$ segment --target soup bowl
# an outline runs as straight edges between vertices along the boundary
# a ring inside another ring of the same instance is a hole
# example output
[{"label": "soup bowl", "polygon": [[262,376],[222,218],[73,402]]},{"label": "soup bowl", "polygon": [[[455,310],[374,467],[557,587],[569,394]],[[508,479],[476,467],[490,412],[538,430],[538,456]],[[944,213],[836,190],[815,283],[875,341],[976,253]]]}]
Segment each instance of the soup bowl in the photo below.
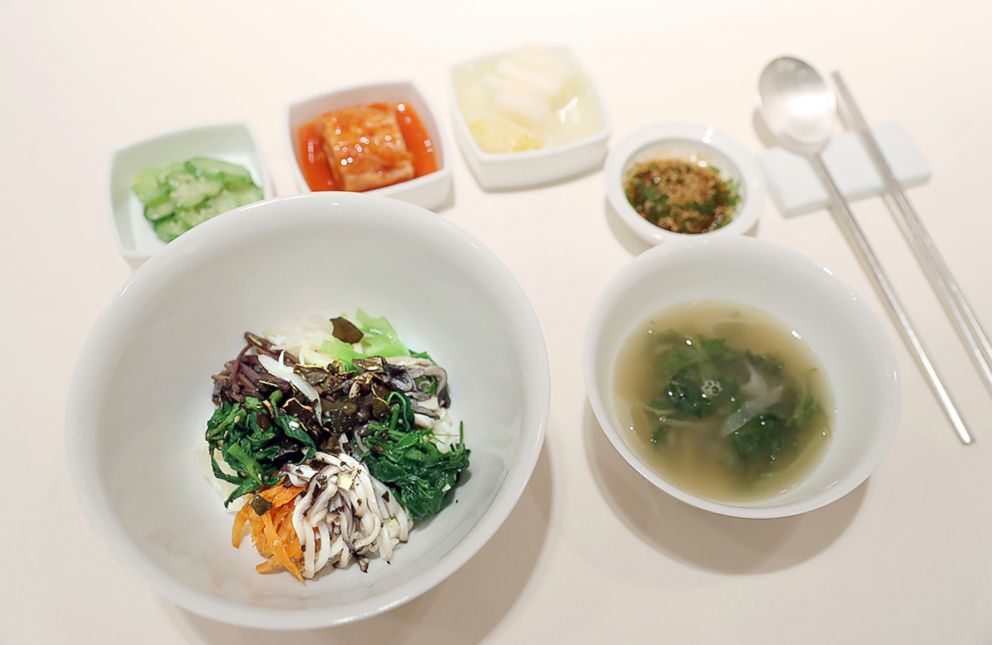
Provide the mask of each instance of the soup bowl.
[{"label": "soup bowl", "polygon": [[[676,243],[655,248],[638,256],[609,283],[595,306],[585,335],[584,370],[589,402],[602,429],[614,447],[635,470],[660,489],[690,505],[719,514],[747,518],[785,517],[811,511],[840,499],[865,481],[879,464],[892,442],[900,420],[901,394],[895,356],[883,328],[865,302],[824,267],[798,253],[749,237],[729,237]],[[776,495],[743,502],[725,502],[707,498],[677,486],[641,459],[630,443],[636,439],[620,422],[614,385],[617,358],[626,340],[651,316],[669,307],[695,301],[722,301],[747,306],[769,314],[803,340],[818,359],[833,395],[831,438],[819,462],[795,485]]]},{"label": "soup bowl", "polygon": [[[85,514],[120,562],[153,589],[184,608],[216,620],[263,628],[313,628],[360,619],[399,605],[438,584],[476,553],[502,524],[528,482],[542,446],[549,403],[549,377],[544,340],[529,301],[508,270],[487,249],[458,228],[424,209],[384,197],[341,193],[314,193],[253,204],[224,214],[184,234],[137,270],[102,314],[84,345],[72,380],[66,414],[67,460]],[[427,350],[448,372],[454,418],[463,420],[472,462],[448,507],[425,523],[419,523],[388,565],[374,558],[365,574],[357,567],[326,572],[302,585],[286,573],[258,576],[254,566],[262,560],[247,539],[240,549],[231,548],[232,517],[196,458],[213,407],[211,377],[243,347],[242,333],[313,314],[336,316],[360,308],[387,317],[410,347]]]}]

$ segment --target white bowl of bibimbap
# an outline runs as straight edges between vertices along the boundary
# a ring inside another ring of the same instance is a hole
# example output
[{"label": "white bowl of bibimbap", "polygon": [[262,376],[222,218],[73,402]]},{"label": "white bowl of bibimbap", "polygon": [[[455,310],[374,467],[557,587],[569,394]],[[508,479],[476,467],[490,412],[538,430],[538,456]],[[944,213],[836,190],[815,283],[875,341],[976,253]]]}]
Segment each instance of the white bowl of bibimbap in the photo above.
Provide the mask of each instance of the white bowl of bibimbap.
[{"label": "white bowl of bibimbap", "polygon": [[316,193],[256,203],[210,220],[176,240],[137,271],[98,320],[77,362],[66,413],[68,457],[73,479],[86,514],[118,559],[154,590],[188,610],[225,622],[280,630],[326,626],[364,618],[406,602],[439,583],[475,554],[503,523],[530,478],[543,442],[549,402],[548,366],[543,337],[527,298],[505,267],[488,250],[453,225],[418,207],[381,197],[340,193]]}]

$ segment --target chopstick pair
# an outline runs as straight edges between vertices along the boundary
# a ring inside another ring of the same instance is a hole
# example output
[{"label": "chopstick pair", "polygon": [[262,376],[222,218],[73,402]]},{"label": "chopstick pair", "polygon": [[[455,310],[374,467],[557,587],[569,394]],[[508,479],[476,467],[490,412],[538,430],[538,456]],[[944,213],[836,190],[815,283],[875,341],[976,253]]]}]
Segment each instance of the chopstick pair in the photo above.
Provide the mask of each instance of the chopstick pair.
[{"label": "chopstick pair", "polygon": [[[896,220],[956,330],[964,342],[990,393],[992,393],[992,344],[967,299],[954,278],[922,221],[894,174],[845,82],[838,71],[834,71],[831,75],[843,111],[851,128],[860,136],[866,150],[883,180],[887,205]],[[973,440],[970,436],[962,435],[961,440],[967,444]]]}]

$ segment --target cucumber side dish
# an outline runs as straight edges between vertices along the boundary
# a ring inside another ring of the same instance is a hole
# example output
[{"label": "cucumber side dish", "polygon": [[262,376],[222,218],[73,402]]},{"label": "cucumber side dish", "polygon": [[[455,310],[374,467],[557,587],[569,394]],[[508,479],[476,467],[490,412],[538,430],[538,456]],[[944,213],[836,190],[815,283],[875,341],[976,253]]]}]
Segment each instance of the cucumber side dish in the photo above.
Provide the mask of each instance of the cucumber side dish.
[{"label": "cucumber side dish", "polygon": [[300,581],[356,563],[363,572],[374,557],[389,563],[396,548],[409,539],[415,523],[436,515],[450,504],[462,473],[469,467],[469,451],[464,444],[462,424],[454,422],[447,413],[451,402],[447,372],[426,353],[412,351],[400,340],[389,322],[359,310],[352,319],[311,317],[290,326],[245,333],[243,349],[213,377],[214,412],[207,424],[201,455],[204,472],[224,496],[224,506],[237,511],[230,540],[238,548],[247,532],[264,561],[255,566],[259,573],[287,571]]},{"label": "cucumber side dish", "polygon": [[186,231],[203,222],[224,212],[264,198],[262,190],[253,180],[249,171],[244,167],[220,160],[203,157],[194,157],[185,161],[176,162],[160,167],[150,167],[139,173],[132,182],[132,190],[144,207],[144,215],[159,238],[168,243]]}]

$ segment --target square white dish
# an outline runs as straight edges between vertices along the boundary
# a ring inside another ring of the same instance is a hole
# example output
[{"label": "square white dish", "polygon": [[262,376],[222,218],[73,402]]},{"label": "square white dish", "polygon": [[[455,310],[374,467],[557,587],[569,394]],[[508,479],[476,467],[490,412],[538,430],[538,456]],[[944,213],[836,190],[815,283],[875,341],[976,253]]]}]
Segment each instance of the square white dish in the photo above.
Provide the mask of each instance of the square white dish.
[{"label": "square white dish", "polygon": [[409,104],[417,113],[433,143],[438,164],[437,171],[412,179],[365,192],[397,199],[429,209],[434,210],[445,204],[451,192],[452,180],[448,148],[434,111],[414,83],[407,81],[395,81],[353,86],[331,91],[292,103],[288,108],[287,119],[288,150],[296,184],[301,193],[312,192],[301,171],[297,155],[297,133],[301,125],[329,111],[357,105],[380,102]]},{"label": "square white dish", "polygon": [[450,74],[453,128],[460,148],[468,165],[480,186],[486,190],[500,190],[529,187],[556,182],[578,175],[601,166],[607,154],[607,144],[610,134],[610,116],[602,95],[592,78],[571,51],[566,48],[554,48],[564,50],[591,88],[599,107],[603,125],[601,130],[587,137],[563,144],[540,149],[520,152],[494,153],[483,151],[478,145],[465,120],[457,98],[456,79],[458,71],[502,55],[507,52],[496,52],[465,61],[453,67]]},{"label": "square white dish", "polygon": [[204,156],[219,159],[248,168],[256,184],[261,187],[265,198],[273,197],[273,193],[260,149],[252,132],[246,124],[234,122],[176,130],[144,139],[117,150],[112,157],[110,173],[110,211],[116,243],[120,254],[135,269],[156,252],[165,247],[166,243],[159,239],[143,214],[143,207],[131,189],[132,180],[141,171],[151,166],[162,165],[196,156]]}]

